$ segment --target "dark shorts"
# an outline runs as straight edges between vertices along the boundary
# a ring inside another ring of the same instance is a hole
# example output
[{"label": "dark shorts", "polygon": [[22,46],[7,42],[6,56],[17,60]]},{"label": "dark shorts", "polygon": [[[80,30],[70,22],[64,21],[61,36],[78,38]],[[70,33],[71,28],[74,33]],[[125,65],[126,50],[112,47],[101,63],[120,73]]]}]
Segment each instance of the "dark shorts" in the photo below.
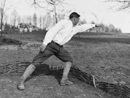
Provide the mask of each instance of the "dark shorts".
[{"label": "dark shorts", "polygon": [[33,65],[37,66],[44,62],[45,61],[51,56],[54,55],[62,61],[65,62],[69,62],[73,63],[73,60],[69,53],[65,50],[63,46],[61,46],[56,43],[52,41],[53,42],[49,43],[44,51],[45,52],[39,52],[34,58],[32,62]]}]

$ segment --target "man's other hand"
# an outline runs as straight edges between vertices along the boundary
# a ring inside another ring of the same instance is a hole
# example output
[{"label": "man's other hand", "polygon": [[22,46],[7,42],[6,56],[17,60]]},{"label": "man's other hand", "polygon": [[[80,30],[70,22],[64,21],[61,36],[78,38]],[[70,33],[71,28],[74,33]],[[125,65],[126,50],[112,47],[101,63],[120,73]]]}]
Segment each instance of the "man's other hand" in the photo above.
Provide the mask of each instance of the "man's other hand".
[{"label": "man's other hand", "polygon": [[44,52],[44,51],[46,47],[46,45],[42,44],[40,47],[40,52]]}]

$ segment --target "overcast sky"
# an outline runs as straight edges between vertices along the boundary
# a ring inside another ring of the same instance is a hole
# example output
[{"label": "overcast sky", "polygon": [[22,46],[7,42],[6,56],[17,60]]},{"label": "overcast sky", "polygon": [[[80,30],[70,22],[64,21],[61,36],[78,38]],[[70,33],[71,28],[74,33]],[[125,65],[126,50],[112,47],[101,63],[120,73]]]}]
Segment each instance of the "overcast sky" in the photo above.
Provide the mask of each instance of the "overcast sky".
[{"label": "overcast sky", "polygon": [[[127,11],[116,11],[113,7],[113,6],[117,7],[114,5],[116,5],[115,3],[111,3],[101,2],[104,0],[64,0],[69,4],[64,8],[66,9],[70,9],[74,11],[76,11],[81,14],[82,18],[84,18],[88,21],[86,22],[90,22],[94,20],[96,22],[102,22],[106,24],[112,24],[116,27],[121,28],[121,30],[125,33],[130,33],[130,13]],[[45,14],[45,10],[40,11],[38,10],[34,10],[36,9],[32,6],[28,4],[27,4],[26,0],[20,0],[19,4],[18,1],[19,0],[12,0],[14,3],[17,2],[17,6],[16,9],[18,13],[18,14],[23,15],[31,14],[32,15],[33,13],[37,13],[39,16],[39,14],[43,15]]]}]

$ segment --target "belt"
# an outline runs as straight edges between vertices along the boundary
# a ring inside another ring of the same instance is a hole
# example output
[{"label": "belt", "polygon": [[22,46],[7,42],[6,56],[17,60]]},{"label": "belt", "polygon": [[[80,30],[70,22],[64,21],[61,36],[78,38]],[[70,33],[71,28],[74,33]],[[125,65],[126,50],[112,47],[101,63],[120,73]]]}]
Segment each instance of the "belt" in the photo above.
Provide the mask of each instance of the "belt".
[{"label": "belt", "polygon": [[61,45],[53,41],[51,42],[61,47],[63,47],[63,45]]}]

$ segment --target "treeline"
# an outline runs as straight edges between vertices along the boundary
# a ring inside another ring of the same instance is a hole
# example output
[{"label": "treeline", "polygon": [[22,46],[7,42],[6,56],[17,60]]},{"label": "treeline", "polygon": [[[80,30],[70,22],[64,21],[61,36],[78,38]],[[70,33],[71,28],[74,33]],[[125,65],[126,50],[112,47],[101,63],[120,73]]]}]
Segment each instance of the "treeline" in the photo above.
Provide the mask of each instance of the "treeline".
[{"label": "treeline", "polygon": [[90,32],[94,32],[98,33],[96,32],[103,33],[112,33],[110,34],[122,33],[122,30],[118,28],[117,28],[112,24],[106,25],[102,23],[100,23],[99,27],[97,27],[93,29],[87,30]]},{"label": "treeline", "polygon": [[[122,33],[122,30],[119,28],[117,28],[112,24],[107,25],[102,23],[97,24],[99,25],[98,27],[90,29],[91,30],[87,30],[87,32],[91,32],[100,33],[115,33],[113,34],[118,33]],[[87,23],[86,20],[82,20],[81,22],[80,20],[80,24],[84,24]],[[91,23],[94,24],[96,24],[96,23],[92,21]]]}]

